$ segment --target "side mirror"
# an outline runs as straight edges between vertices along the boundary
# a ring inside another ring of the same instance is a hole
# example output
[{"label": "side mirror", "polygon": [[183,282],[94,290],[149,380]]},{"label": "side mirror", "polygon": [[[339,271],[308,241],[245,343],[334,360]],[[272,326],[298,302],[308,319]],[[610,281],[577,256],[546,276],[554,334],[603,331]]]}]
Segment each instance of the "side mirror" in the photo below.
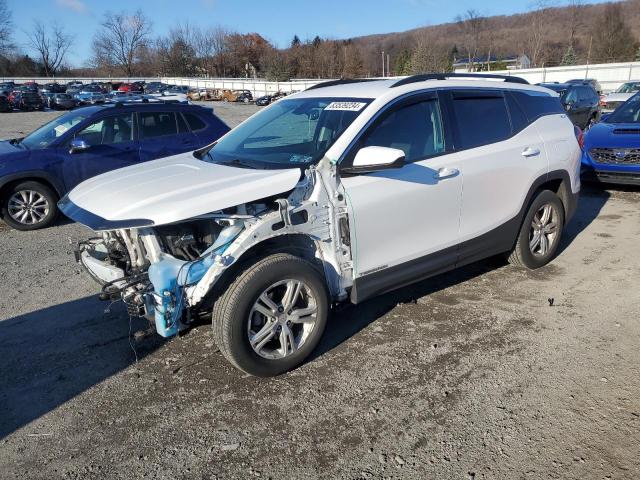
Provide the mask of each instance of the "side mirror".
[{"label": "side mirror", "polygon": [[69,153],[72,153],[71,154],[87,150],[90,146],[85,140],[79,139],[73,139],[70,143],[70,148]]},{"label": "side mirror", "polygon": [[377,146],[370,146],[359,149],[353,161],[353,166],[344,168],[342,171],[355,174],[360,173],[369,173],[389,169],[401,168],[405,163],[405,154],[402,150],[393,148]]},{"label": "side mirror", "polygon": [[606,122],[609,117],[610,117],[611,113],[609,113],[601,115],[600,120],[602,122]]}]

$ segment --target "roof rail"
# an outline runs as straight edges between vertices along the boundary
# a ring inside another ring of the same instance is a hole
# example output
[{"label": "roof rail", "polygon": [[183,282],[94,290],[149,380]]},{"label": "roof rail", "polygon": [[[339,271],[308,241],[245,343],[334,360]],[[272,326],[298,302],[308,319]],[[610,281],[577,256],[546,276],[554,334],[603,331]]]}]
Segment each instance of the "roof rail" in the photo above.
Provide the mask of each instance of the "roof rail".
[{"label": "roof rail", "polygon": [[379,80],[381,79],[362,78],[360,79],[345,79],[333,80],[319,83],[307,88],[306,90],[310,90],[338,85],[366,82]]},{"label": "roof rail", "polygon": [[452,78],[476,78],[480,79],[484,78],[505,80],[503,82],[523,84],[529,84],[529,82],[522,78],[514,76],[492,74],[460,73],[431,73],[427,74],[420,74],[407,77],[393,84],[390,88],[392,88],[408,84],[431,80],[446,80]]}]

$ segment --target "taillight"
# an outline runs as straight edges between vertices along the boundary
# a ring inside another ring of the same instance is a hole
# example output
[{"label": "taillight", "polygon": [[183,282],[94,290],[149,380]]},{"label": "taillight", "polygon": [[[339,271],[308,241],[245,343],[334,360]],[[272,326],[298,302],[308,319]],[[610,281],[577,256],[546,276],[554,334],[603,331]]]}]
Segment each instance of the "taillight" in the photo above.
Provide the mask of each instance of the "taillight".
[{"label": "taillight", "polygon": [[576,138],[581,150],[585,149],[584,148],[584,134],[582,130],[578,127],[574,125],[574,131]]}]

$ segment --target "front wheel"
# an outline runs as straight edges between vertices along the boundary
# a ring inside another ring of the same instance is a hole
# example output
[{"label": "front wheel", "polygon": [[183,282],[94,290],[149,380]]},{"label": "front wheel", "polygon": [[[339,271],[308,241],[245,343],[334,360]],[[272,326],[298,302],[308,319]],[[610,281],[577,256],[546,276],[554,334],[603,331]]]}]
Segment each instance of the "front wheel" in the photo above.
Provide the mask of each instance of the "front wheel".
[{"label": "front wheel", "polygon": [[558,196],[549,190],[543,190],[535,198],[526,214],[514,248],[509,257],[509,262],[517,266],[525,267],[529,269],[538,269],[551,261],[557,251],[564,226],[564,207]]},{"label": "front wheel", "polygon": [[300,258],[287,254],[273,254],[259,261],[240,274],[214,304],[212,320],[215,341],[223,354],[234,366],[247,373],[258,376],[274,376],[290,370],[301,364],[317,345],[325,329],[329,308],[328,296],[322,276],[312,264]]},{"label": "front wheel", "polygon": [[17,230],[34,230],[46,227],[53,223],[58,213],[57,204],[57,196],[50,188],[40,183],[33,181],[27,181],[21,183],[15,184],[6,191],[0,203],[0,212],[4,221],[11,227]]}]

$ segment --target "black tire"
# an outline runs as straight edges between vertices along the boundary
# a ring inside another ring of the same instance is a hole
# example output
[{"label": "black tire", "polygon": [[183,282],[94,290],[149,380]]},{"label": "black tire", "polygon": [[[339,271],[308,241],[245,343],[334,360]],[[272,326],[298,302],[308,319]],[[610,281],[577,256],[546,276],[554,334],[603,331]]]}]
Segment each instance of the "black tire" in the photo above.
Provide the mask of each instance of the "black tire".
[{"label": "black tire", "polygon": [[[539,192],[532,202],[525,216],[514,248],[510,254],[508,260],[513,265],[530,269],[537,269],[547,264],[554,258],[561,239],[564,226],[564,207],[559,197],[554,193],[548,190],[544,190]],[[552,241],[548,241],[548,247],[545,253],[534,253],[530,245],[534,228],[533,226],[534,218],[541,210],[545,205],[549,205],[553,210],[555,218],[556,227],[555,234]]]},{"label": "black tire", "polygon": [[[51,225],[55,220],[58,214],[58,209],[57,207],[58,195],[47,186],[41,183],[34,181],[24,181],[26,182],[16,183],[5,190],[0,201],[0,213],[5,223],[16,230],[27,231],[45,228]],[[32,191],[37,193],[46,200],[48,207],[47,212],[41,220],[33,223],[23,223],[18,221],[12,217],[9,211],[9,202],[13,195],[22,191]]]},{"label": "black tire", "polygon": [[[323,277],[312,264],[296,256],[280,253],[265,257],[238,274],[225,291],[216,301],[213,308],[212,322],[214,338],[223,355],[237,368],[252,375],[265,377],[278,375],[299,366],[318,344],[325,329],[329,310],[329,301]],[[276,283],[286,279],[293,279],[304,282],[311,290],[315,300],[317,311],[314,325],[305,340],[296,351],[282,358],[270,359],[259,355],[250,344],[248,328],[252,308],[260,295]]]}]

